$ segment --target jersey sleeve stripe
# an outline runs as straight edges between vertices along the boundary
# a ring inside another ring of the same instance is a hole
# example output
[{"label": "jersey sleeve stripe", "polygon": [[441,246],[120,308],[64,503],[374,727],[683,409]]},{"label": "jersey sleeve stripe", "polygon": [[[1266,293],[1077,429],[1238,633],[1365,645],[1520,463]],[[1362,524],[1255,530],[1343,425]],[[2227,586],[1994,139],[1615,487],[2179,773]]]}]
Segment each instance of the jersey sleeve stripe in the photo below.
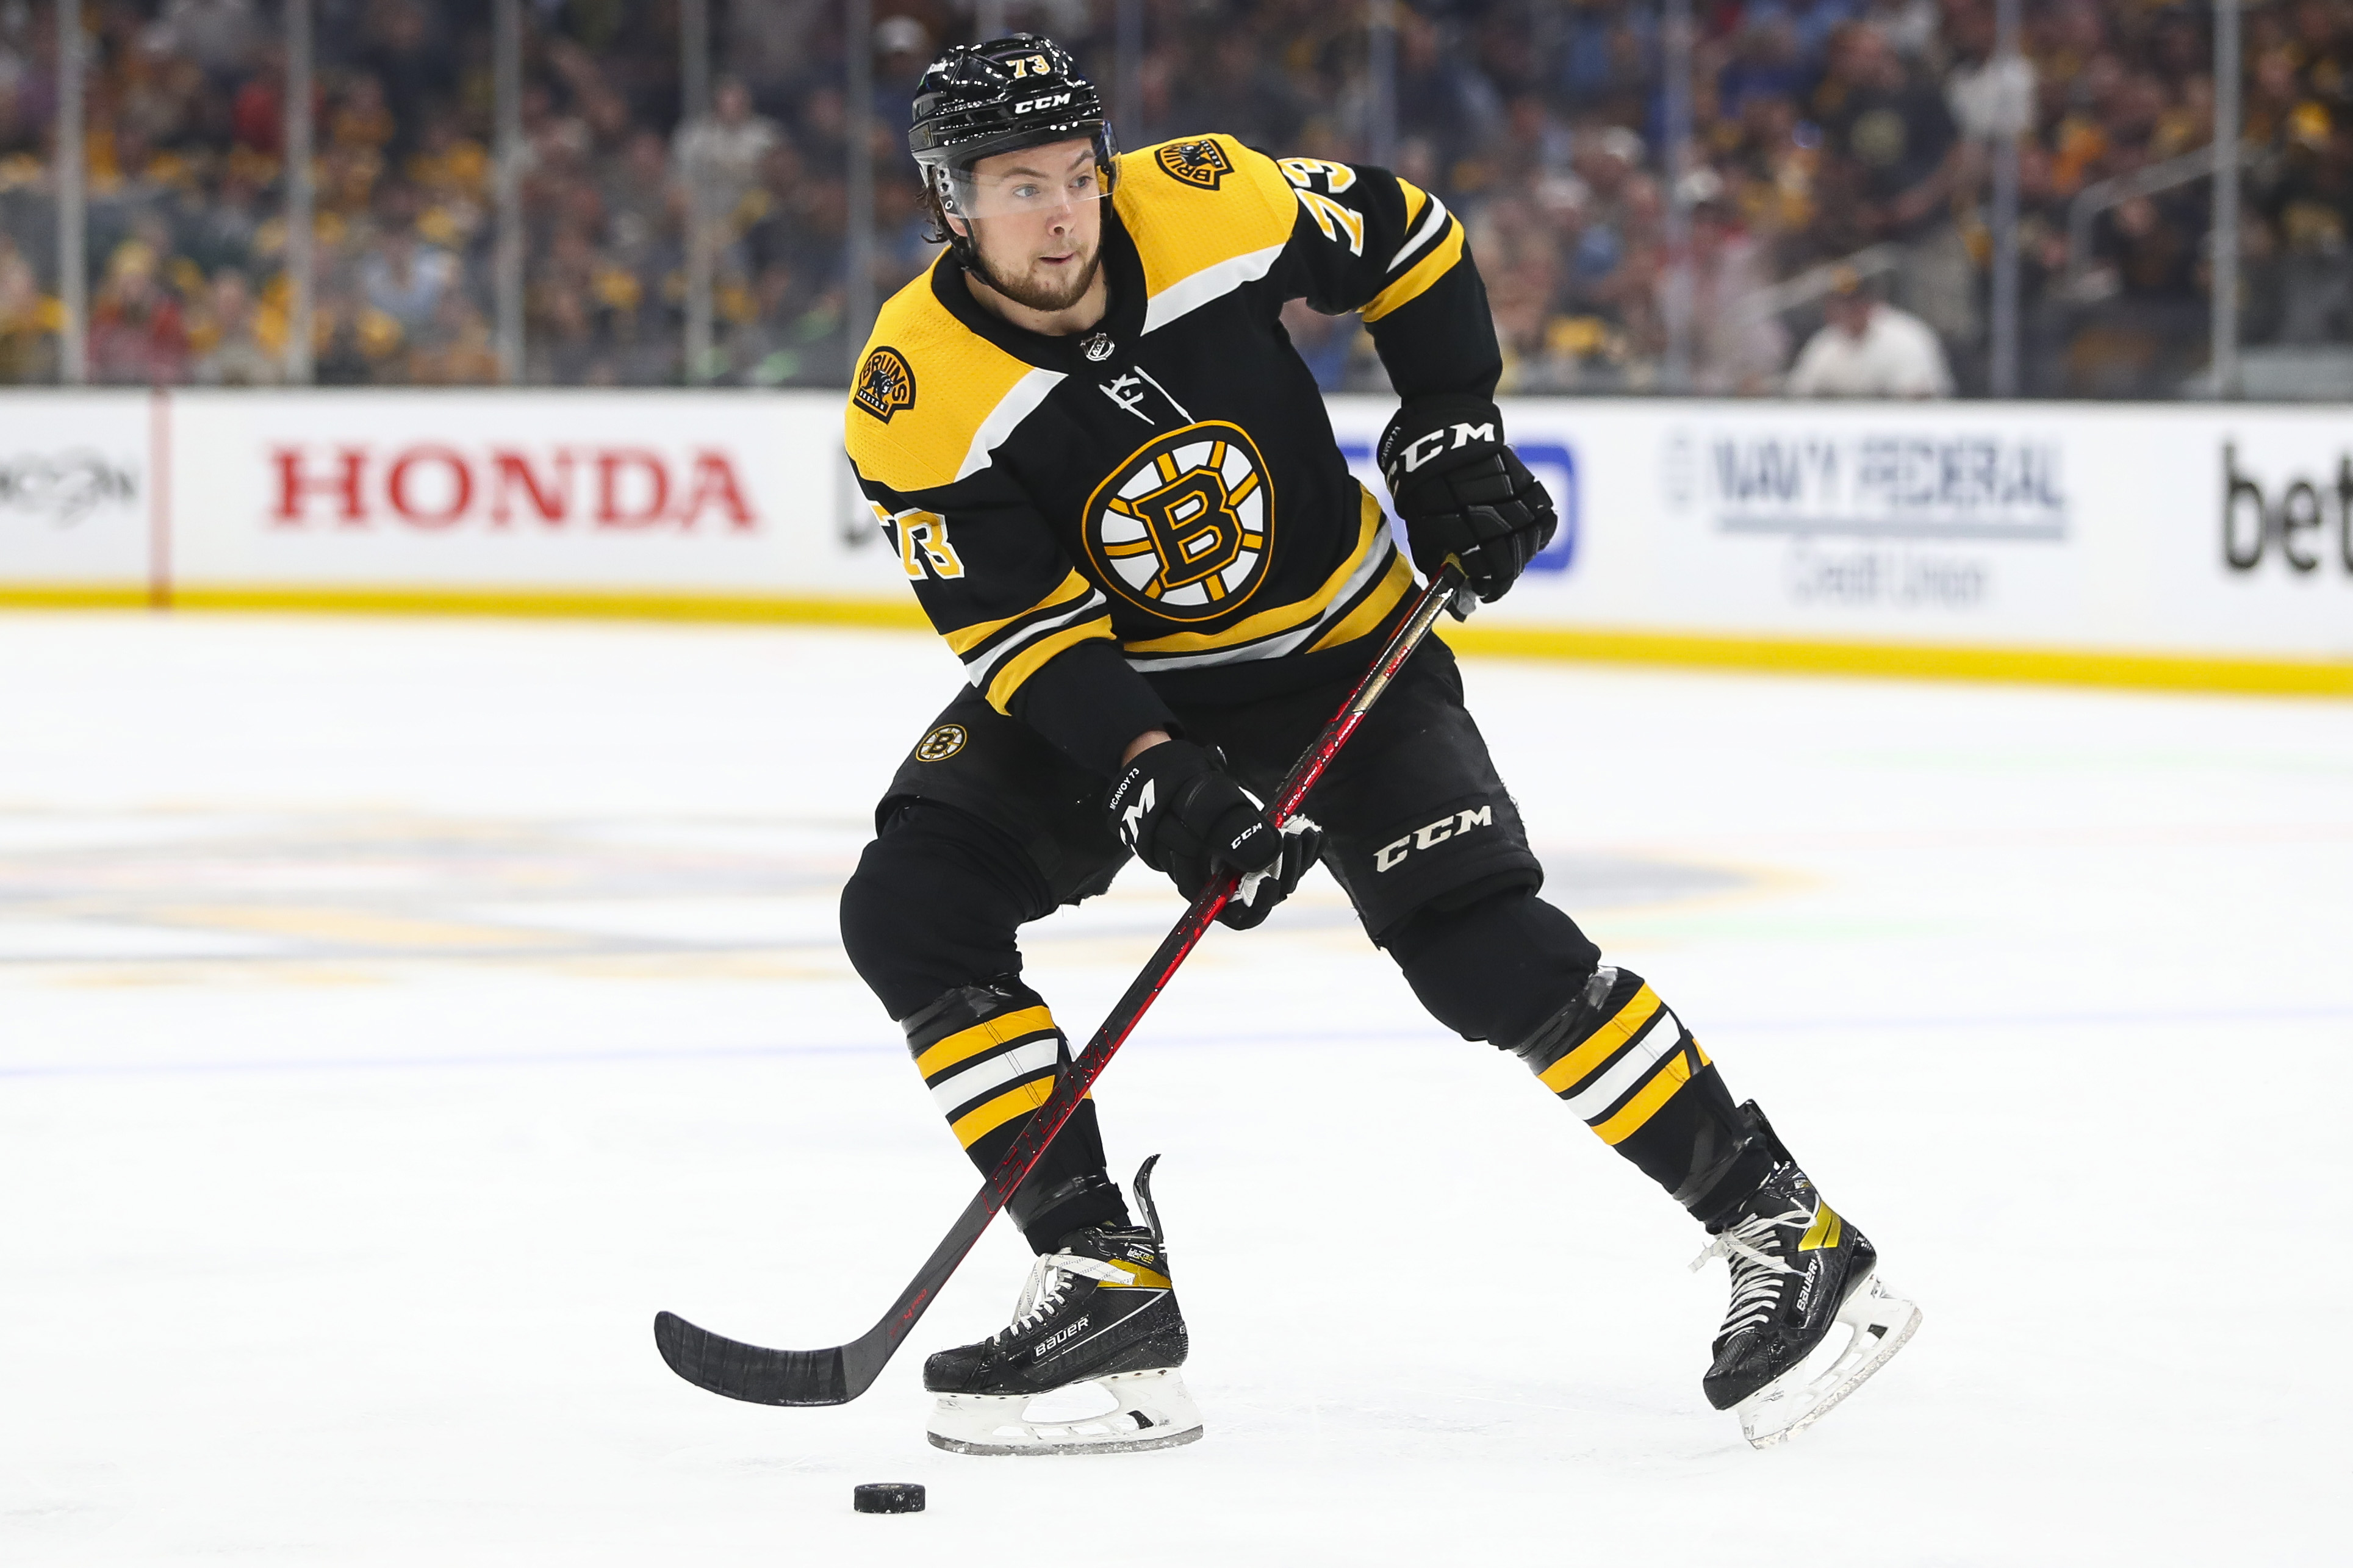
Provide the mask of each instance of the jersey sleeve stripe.
[{"label": "jersey sleeve stripe", "polygon": [[967,678],[976,689],[987,689],[1003,667],[1041,640],[1052,637],[1082,623],[1107,618],[1107,602],[1099,590],[1091,588],[1086,598],[1072,606],[1032,614],[985,648],[965,656]]},{"label": "jersey sleeve stripe", "polygon": [[[1397,184],[1406,201],[1406,222],[1410,227],[1423,213],[1426,205],[1432,199],[1428,193],[1411,182],[1399,177]],[[1395,267],[1397,259],[1392,258],[1391,268]]]},{"label": "jersey sleeve stripe", "polygon": [[1096,638],[1112,639],[1114,636],[1110,616],[1106,613],[1025,644],[1018,654],[1005,660],[984,689],[987,701],[999,711],[1008,713],[1011,700],[1022,683],[1052,658],[1082,641]]},{"label": "jersey sleeve stripe", "polygon": [[1413,588],[1413,575],[1402,554],[1391,552],[1388,570],[1382,574],[1371,591],[1311,644],[1308,652],[1340,647],[1375,632]]},{"label": "jersey sleeve stripe", "polygon": [[1406,273],[1388,285],[1360,309],[1361,319],[1367,323],[1376,321],[1425,292],[1463,258],[1466,239],[1461,224],[1449,215],[1446,218],[1444,237]]},{"label": "jersey sleeve stripe", "polygon": [[[1450,215],[1442,203],[1433,198],[1426,198],[1429,213],[1410,233],[1407,240],[1389,259],[1384,269],[1384,276],[1393,275],[1416,253],[1440,236]],[[1423,196],[1424,193],[1409,186],[1405,187],[1415,196]]]},{"label": "jersey sleeve stripe", "polygon": [[1028,617],[1069,604],[1092,593],[1092,586],[1081,574],[1072,569],[1057,587],[1038,604],[1017,614],[996,620],[978,623],[943,635],[949,647],[960,657],[969,655],[997,636]]}]

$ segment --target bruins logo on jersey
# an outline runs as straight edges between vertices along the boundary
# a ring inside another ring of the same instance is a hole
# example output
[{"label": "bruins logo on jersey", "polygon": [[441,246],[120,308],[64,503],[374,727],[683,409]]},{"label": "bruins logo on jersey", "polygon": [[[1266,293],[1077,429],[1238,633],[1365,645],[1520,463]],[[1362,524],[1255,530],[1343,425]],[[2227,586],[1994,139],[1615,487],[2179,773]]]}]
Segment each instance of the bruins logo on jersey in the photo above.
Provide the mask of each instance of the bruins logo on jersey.
[{"label": "bruins logo on jersey", "polygon": [[1091,496],[1084,520],[1086,544],[1104,583],[1137,606],[1165,618],[1185,621],[1207,620],[1237,608],[1264,581],[1275,514],[1265,461],[1248,434],[1232,423],[1199,422],[1155,437],[1131,454]]},{"label": "bruins logo on jersey", "polygon": [[894,349],[883,345],[871,351],[859,370],[852,401],[886,424],[895,413],[912,407],[915,401],[915,384],[913,371],[904,356]]},{"label": "bruins logo on jersey", "polygon": [[1167,143],[1157,150],[1155,159],[1164,171],[1180,182],[1206,190],[1217,191],[1223,178],[1235,168],[1221,147],[1212,140]]},{"label": "bruins logo on jersey", "polygon": [[949,723],[940,725],[928,732],[913,752],[917,761],[934,763],[947,760],[962,751],[968,738],[967,730],[961,724]]}]

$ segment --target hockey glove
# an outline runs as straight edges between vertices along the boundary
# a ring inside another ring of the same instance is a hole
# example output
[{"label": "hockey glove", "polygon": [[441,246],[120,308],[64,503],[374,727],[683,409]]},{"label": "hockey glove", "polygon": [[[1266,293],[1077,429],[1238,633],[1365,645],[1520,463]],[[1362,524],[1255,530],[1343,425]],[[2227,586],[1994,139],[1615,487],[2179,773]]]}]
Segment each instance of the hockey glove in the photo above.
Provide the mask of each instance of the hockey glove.
[{"label": "hockey glove", "polygon": [[1554,535],[1558,521],[1551,498],[1503,438],[1501,414],[1493,403],[1463,395],[1415,399],[1401,407],[1384,431],[1378,446],[1379,461],[1398,516],[1407,527],[1413,559],[1426,579],[1434,579],[1451,559],[1459,562],[1481,602],[1500,598]]},{"label": "hockey glove", "polygon": [[1171,739],[1137,754],[1113,784],[1106,803],[1114,827],[1126,846],[1151,868],[1167,874],[1189,900],[1221,869],[1240,873],[1242,883],[1217,917],[1237,930],[1256,926],[1293,890],[1320,852],[1320,830],[1303,817],[1294,816],[1280,833],[1266,820],[1263,805],[1226,772],[1221,752],[1186,741]]}]

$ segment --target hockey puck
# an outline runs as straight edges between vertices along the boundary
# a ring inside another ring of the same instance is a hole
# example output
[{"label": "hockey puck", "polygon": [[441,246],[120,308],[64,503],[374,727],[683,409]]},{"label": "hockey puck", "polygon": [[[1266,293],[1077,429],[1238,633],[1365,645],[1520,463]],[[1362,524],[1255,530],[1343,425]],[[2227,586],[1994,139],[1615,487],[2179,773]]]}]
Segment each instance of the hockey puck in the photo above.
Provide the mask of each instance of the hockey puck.
[{"label": "hockey puck", "polygon": [[863,1513],[884,1514],[910,1513],[923,1510],[925,1507],[925,1489],[921,1483],[866,1483],[854,1487],[853,1506],[855,1510]]}]

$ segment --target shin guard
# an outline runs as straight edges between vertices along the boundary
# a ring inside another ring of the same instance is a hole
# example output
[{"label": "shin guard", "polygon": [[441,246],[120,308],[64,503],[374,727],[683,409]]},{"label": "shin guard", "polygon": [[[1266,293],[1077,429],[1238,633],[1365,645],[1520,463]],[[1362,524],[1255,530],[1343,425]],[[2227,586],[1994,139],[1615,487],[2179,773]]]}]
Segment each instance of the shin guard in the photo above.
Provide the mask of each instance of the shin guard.
[{"label": "shin guard", "polygon": [[1511,1047],[1593,1130],[1706,1224],[1732,1208],[1761,1182],[1774,1163],[1768,1134],[1736,1110],[1706,1053],[1640,975],[1608,965],[1596,971],[1574,1000]]},{"label": "shin guard", "polygon": [[[1030,1114],[1045,1104],[1070,1051],[1043,999],[1011,975],[987,984],[957,987],[902,1021],[915,1064],[958,1141],[984,1175],[990,1172],[1019,1136]],[[1050,1252],[1060,1238],[1085,1226],[1131,1224],[1124,1198],[1107,1173],[1092,1096],[1081,1103],[1007,1208],[1036,1252]]]}]

